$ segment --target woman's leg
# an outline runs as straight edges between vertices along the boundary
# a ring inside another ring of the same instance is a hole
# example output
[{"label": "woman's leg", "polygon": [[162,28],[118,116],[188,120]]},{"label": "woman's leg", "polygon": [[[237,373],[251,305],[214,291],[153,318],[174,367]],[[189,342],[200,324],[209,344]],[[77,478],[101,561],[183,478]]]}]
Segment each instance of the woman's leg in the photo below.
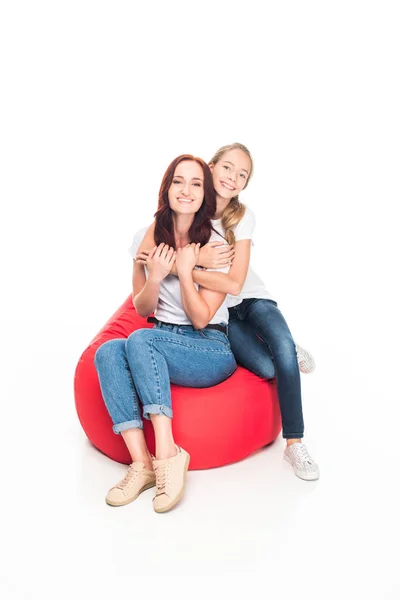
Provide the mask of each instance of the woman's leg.
[{"label": "woman's leg", "polygon": [[113,422],[113,432],[122,435],[130,453],[133,461],[143,461],[148,469],[152,469],[151,458],[144,439],[139,399],[134,384],[125,352],[126,339],[113,339],[99,347],[95,356],[95,364],[98,374],[103,397],[108,411]]},{"label": "woman's leg", "polygon": [[130,454],[132,462],[125,477],[108,492],[106,499],[107,503],[116,506],[121,506],[135,499],[142,490],[155,486],[155,476],[153,471],[152,458],[146,444],[143,432],[143,424],[141,419],[139,402],[127,361],[125,350],[125,339],[115,339],[107,342],[98,348],[95,357],[95,364],[98,374],[103,397],[108,411],[113,422],[113,431],[122,436]]},{"label": "woman's leg", "polygon": [[190,328],[169,327],[137,330],[126,340],[126,352],[136,389],[143,404],[143,413],[145,418],[150,418],[154,427],[156,443],[156,459],[154,463],[157,481],[157,491],[153,503],[156,512],[165,512],[174,506],[179,500],[183,492],[186,473],[190,458],[187,452],[176,445],[173,439],[171,422],[172,414],[170,383],[193,387],[210,387],[226,379],[237,367],[226,336],[217,332],[213,340]]},{"label": "woman's leg", "polygon": [[182,386],[202,388],[216,385],[230,376],[236,368],[236,363],[226,336],[219,332],[209,330],[206,334],[185,327],[170,329],[157,327],[153,329],[144,329],[133,332],[126,341],[126,354],[135,387],[143,405],[143,416],[148,419],[151,414],[161,414],[169,418],[173,417],[171,402],[170,382]]}]

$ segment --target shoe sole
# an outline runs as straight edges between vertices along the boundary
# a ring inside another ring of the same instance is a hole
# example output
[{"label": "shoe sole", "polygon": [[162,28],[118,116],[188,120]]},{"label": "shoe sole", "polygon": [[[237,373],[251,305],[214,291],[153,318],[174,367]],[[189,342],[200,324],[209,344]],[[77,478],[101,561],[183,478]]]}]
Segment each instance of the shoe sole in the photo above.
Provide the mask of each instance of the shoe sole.
[{"label": "shoe sole", "polygon": [[177,497],[168,505],[164,507],[160,508],[156,508],[153,506],[155,512],[159,513],[163,513],[166,512],[172,508],[178,503],[181,498],[182,497],[186,482],[186,476],[188,468],[190,461],[190,455],[188,454],[186,459],[185,466],[184,479],[182,487]]},{"label": "shoe sole", "polygon": [[316,477],[315,475],[305,476],[299,475],[294,468],[291,459],[285,455],[284,456],[284,460],[290,464],[291,465],[296,476],[301,479],[307,481],[311,481],[318,480],[319,478],[319,473]]},{"label": "shoe sole", "polygon": [[150,482],[152,483],[147,484],[137,492],[137,494],[133,497],[125,501],[121,502],[113,502],[106,499],[106,503],[111,506],[117,507],[126,505],[132,502],[137,499],[137,498],[142,492],[155,486],[157,484],[154,482]]}]

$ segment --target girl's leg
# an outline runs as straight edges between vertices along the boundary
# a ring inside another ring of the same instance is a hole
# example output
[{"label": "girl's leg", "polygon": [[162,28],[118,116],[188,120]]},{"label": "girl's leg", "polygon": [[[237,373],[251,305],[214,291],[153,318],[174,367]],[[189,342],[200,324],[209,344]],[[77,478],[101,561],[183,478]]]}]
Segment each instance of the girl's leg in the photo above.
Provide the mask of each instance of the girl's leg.
[{"label": "girl's leg", "polygon": [[98,374],[103,397],[113,423],[113,432],[121,434],[132,458],[132,463],[123,479],[107,493],[106,502],[117,507],[132,501],[144,490],[155,485],[155,476],[153,470],[152,459],[146,444],[143,432],[143,425],[140,414],[140,407],[138,397],[133,382],[125,352],[125,339],[115,339],[107,342],[98,348],[95,357],[95,364]]},{"label": "girl's leg", "polygon": [[[292,464],[294,471],[299,478],[311,480],[319,478],[319,466],[313,461],[302,441],[304,433],[303,413],[301,399],[300,375],[295,344],[286,322],[275,302],[269,300],[255,299],[244,300],[238,307],[230,309],[229,334],[233,348],[245,347],[246,355],[240,353],[239,361],[246,361],[245,366],[255,373],[260,374],[260,366],[264,366],[265,362],[255,355],[258,344],[250,334],[249,330],[242,326],[245,322],[261,338],[274,362],[277,382],[279,402],[282,418],[282,434],[286,441],[285,459]],[[249,335],[248,340],[244,341],[243,336]],[[260,355],[264,358],[265,352]],[[251,351],[247,351],[249,345]]]},{"label": "girl's leg", "polygon": [[253,327],[247,322],[231,317],[229,321],[229,341],[236,360],[241,365],[255,374],[262,378],[271,379],[275,377],[275,367],[269,347],[257,336]]},{"label": "girl's leg", "polygon": [[[245,321],[262,340],[267,347],[274,362],[280,408],[282,417],[283,437],[287,440],[300,441],[304,434],[304,427],[302,407],[300,375],[295,345],[291,333],[283,316],[275,302],[262,299],[251,299],[243,301],[234,314],[242,321]],[[253,365],[258,368],[259,361]],[[230,336],[232,331],[230,326]]]}]

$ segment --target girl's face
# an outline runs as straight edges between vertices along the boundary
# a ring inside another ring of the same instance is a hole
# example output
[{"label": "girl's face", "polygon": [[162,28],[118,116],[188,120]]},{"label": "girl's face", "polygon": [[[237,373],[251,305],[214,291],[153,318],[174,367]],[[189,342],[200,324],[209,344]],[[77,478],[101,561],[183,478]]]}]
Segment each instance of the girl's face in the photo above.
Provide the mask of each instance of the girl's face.
[{"label": "girl's face", "polygon": [[246,184],[251,170],[251,161],[248,155],[240,149],[233,149],[224,153],[220,160],[214,165],[210,165],[213,177],[214,188],[218,196],[227,199],[231,199],[236,196],[242,191]]},{"label": "girl's face", "polygon": [[188,160],[179,163],[175,170],[173,179],[168,192],[168,199],[171,210],[177,214],[186,215],[194,215],[200,208],[204,199],[204,177],[203,170],[197,162]]}]

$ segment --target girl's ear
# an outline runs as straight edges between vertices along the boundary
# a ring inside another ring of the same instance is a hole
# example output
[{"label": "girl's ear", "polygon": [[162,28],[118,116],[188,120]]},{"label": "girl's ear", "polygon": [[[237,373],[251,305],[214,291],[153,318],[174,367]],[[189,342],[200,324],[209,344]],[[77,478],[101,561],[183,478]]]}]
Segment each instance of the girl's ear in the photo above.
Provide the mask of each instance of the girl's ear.
[{"label": "girl's ear", "polygon": [[213,172],[214,166],[212,163],[210,164],[209,165],[210,171]]}]

